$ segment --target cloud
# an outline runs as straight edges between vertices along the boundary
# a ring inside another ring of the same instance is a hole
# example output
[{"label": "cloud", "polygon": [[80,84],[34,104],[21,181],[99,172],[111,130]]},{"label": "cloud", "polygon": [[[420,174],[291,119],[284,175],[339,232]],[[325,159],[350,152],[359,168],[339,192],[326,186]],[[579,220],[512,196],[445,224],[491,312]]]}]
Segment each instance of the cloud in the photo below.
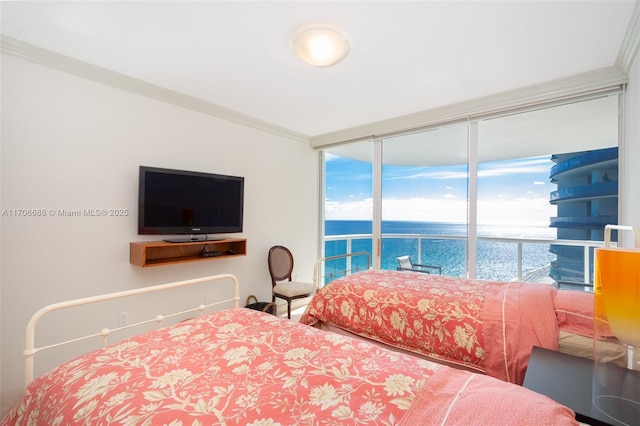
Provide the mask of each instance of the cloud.
[{"label": "cloud", "polygon": [[529,174],[533,173],[540,174],[548,173],[549,171],[548,165],[547,167],[528,165],[530,166],[525,166],[513,165],[515,166],[504,167],[500,167],[483,169],[479,169],[477,173],[478,177],[490,177],[510,175],[519,174]]},{"label": "cloud", "polygon": [[478,200],[478,224],[485,224],[526,225],[537,226],[547,226],[551,217],[557,216],[557,210],[556,206],[550,204],[547,198],[537,197],[539,198],[523,198],[492,200]]},{"label": "cloud", "polygon": [[466,170],[462,171],[450,170],[433,170],[431,171],[426,171],[403,176],[397,176],[393,177],[385,176],[383,180],[405,180],[428,179],[436,179],[440,180],[447,179],[468,179],[468,174]]},{"label": "cloud", "polygon": [[372,216],[373,202],[372,198],[366,198],[366,199],[355,201],[344,203],[346,202],[334,202],[336,201],[325,202],[325,218],[328,220],[372,220]]},{"label": "cloud", "polygon": [[[548,226],[549,218],[557,215],[555,206],[551,205],[546,198],[514,198],[516,199],[484,200],[478,200],[478,224],[487,225]],[[450,223],[455,222],[467,222],[467,199],[449,198],[415,198],[411,199],[384,199],[382,206],[382,220],[391,220]],[[367,198],[362,200],[350,202],[325,202],[325,216],[327,220],[372,220],[373,199]]]},{"label": "cloud", "polygon": [[325,162],[330,161],[342,159],[343,157],[333,154],[332,154],[327,151],[325,151],[324,156]]},{"label": "cloud", "polygon": [[[495,162],[479,163],[477,175],[479,178],[533,173],[545,175],[549,174],[550,168],[553,163],[546,156],[533,158]],[[468,171],[466,166],[461,165],[459,166],[450,166],[445,169],[439,167],[425,168],[418,172],[395,176],[386,176],[385,180],[445,179],[468,179]],[[544,182],[536,181],[535,184],[544,184]]]}]

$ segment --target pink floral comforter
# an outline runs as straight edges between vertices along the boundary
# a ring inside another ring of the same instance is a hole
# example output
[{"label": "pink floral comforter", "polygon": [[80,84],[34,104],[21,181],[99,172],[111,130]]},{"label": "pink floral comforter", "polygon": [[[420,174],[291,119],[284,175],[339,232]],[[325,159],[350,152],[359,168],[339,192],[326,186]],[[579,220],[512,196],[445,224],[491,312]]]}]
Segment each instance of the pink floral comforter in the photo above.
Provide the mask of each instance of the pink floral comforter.
[{"label": "pink floral comforter", "polygon": [[557,290],[549,285],[484,281],[408,272],[369,270],[350,275],[330,283],[317,292],[300,321],[308,325],[328,323],[366,338],[471,369],[518,384],[522,383],[533,345],[557,350],[558,331],[554,300]]},{"label": "pink floral comforter", "polygon": [[[248,309],[231,309],[167,328],[150,332],[77,358],[36,379],[26,390],[24,398],[0,423],[4,425],[73,425],[77,424],[158,425],[335,425],[400,424],[405,415],[410,416],[401,424],[411,425],[428,411],[429,418],[439,418],[439,424],[462,424],[454,420],[472,417],[498,424],[575,424],[571,410],[528,390],[487,377],[461,372],[407,355],[387,351],[369,343],[330,333]],[[514,397],[496,402],[496,394],[486,390],[493,386]],[[470,383],[477,383],[482,389],[475,391]],[[448,373],[459,379],[446,380]]]}]

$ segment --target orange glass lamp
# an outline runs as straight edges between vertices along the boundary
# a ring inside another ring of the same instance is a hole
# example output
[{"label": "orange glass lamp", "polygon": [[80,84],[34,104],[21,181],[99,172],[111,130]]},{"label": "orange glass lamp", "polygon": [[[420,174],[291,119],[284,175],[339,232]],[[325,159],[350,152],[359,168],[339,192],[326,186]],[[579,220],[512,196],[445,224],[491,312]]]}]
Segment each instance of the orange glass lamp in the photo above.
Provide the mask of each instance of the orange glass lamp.
[{"label": "orange glass lamp", "polygon": [[[640,228],[627,226],[607,225],[605,229],[605,247],[595,249],[594,306],[594,350],[593,355],[595,363],[593,386],[593,404],[618,425],[637,424],[640,420]],[[613,229],[632,232],[634,236],[633,242],[634,248],[610,247],[610,236]],[[616,345],[620,345],[626,357],[626,363],[614,365],[610,349]]]}]

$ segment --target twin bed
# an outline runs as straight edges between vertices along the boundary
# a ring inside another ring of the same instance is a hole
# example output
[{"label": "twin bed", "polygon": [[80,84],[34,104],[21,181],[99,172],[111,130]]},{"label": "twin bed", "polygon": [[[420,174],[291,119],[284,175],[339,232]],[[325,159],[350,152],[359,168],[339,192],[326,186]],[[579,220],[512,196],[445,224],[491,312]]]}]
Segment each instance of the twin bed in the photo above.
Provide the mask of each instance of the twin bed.
[{"label": "twin bed", "polygon": [[[228,301],[232,306],[210,313],[207,306],[195,304],[198,317],[143,333],[89,352],[61,365],[31,381],[33,355],[45,349],[33,346],[32,333],[38,321],[51,311],[78,304],[91,304],[128,296],[139,291],[123,292],[49,306],[35,314],[27,332],[27,385],[23,396],[0,423],[4,425],[103,424],[145,425],[166,424],[198,425],[221,424],[257,425],[440,424],[562,425],[577,424],[571,410],[525,388],[488,376],[452,368],[417,357],[385,349],[368,342],[311,327],[261,312],[238,307],[238,281],[229,274],[144,289],[148,292],[214,281],[233,285],[235,296]],[[104,330],[98,335],[108,335],[110,330]]]},{"label": "twin bed", "polygon": [[[326,330],[367,339],[383,346],[402,351],[444,364],[485,374],[516,384],[522,384],[532,347],[536,346],[583,357],[590,357],[593,349],[593,295],[589,293],[557,289],[545,284],[475,280],[404,271],[368,270],[347,275],[324,286],[315,294],[300,322]],[[610,358],[624,366],[625,354],[624,349],[613,343],[606,348]]]}]

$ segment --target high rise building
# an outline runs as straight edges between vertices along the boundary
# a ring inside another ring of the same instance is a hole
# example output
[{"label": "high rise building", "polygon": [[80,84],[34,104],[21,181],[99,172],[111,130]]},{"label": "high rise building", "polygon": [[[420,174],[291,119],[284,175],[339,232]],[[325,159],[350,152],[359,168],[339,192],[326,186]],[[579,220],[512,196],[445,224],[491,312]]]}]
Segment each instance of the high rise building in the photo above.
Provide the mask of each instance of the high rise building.
[{"label": "high rise building", "polygon": [[[604,228],[606,224],[617,224],[618,210],[618,147],[597,150],[553,155],[552,159],[556,164],[551,168],[550,175],[551,182],[557,184],[557,190],[550,193],[550,203],[557,205],[557,217],[551,218],[550,226],[557,228],[557,239],[602,241],[604,237]],[[585,279],[585,248],[580,246],[552,245],[549,250],[558,257],[551,265],[550,276],[562,287],[592,285],[593,281],[592,273]],[[593,271],[593,249],[590,249],[589,258],[590,258],[589,271]]]}]

